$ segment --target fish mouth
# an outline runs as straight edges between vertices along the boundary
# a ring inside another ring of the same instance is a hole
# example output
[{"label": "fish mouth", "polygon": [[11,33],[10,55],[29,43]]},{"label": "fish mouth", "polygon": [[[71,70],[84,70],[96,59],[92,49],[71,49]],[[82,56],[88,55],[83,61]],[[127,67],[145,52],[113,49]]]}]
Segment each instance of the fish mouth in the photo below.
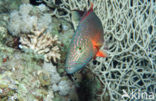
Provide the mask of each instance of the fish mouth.
[{"label": "fish mouth", "polygon": [[80,67],[78,66],[83,64],[79,62],[71,62],[68,66],[64,67],[67,69],[65,69],[67,73],[68,74],[72,74],[76,72],[79,68],[76,67]]},{"label": "fish mouth", "polygon": [[70,66],[71,67],[66,67],[65,72],[66,70],[67,74],[73,74],[75,72],[73,68]]}]

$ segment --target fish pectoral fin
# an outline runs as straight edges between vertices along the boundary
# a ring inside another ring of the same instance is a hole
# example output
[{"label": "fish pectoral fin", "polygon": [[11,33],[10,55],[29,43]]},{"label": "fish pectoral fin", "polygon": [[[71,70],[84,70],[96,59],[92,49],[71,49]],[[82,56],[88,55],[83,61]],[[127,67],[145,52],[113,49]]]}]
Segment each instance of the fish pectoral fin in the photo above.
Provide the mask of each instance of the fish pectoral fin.
[{"label": "fish pectoral fin", "polygon": [[99,50],[99,46],[100,47],[103,45],[99,43],[98,43],[93,40],[92,41],[93,46]]},{"label": "fish pectoral fin", "polygon": [[107,57],[108,56],[107,53],[103,52],[104,51],[99,50],[96,55],[96,57]]},{"label": "fish pectoral fin", "polygon": [[98,43],[96,43],[95,46],[96,47],[98,48],[102,46],[102,44]]}]

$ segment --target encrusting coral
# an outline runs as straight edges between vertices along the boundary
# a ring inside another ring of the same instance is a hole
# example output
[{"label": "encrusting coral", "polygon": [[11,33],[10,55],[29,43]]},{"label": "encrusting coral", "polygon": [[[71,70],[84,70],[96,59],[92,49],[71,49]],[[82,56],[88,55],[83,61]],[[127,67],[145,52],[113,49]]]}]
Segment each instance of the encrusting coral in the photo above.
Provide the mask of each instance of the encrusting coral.
[{"label": "encrusting coral", "polygon": [[59,91],[59,94],[64,96],[69,94],[69,93],[75,89],[75,88],[71,81],[66,79],[65,78],[60,76],[56,69],[56,65],[55,67],[54,65],[50,63],[44,62],[43,67],[44,70],[48,72],[50,72],[48,73],[52,75],[50,75],[51,77],[52,90],[55,92]]},{"label": "encrusting coral", "polygon": [[1,27],[0,25],[0,44],[4,42],[2,42],[7,36],[7,29],[5,27]]},{"label": "encrusting coral", "polygon": [[39,54],[44,55],[44,60],[48,62],[49,62],[52,58],[54,62],[56,62],[58,58],[59,60],[60,58],[60,50],[58,46],[56,45],[59,45],[61,43],[58,39],[57,35],[56,34],[53,38],[49,33],[44,33],[45,31],[45,29],[41,29],[41,31],[35,29],[31,31],[32,33],[33,34],[24,35],[20,37],[20,43],[22,43],[18,46],[22,49],[30,49],[34,51],[35,53]]},{"label": "encrusting coral", "polygon": [[33,25],[37,25],[36,27],[39,29],[45,28],[46,26],[47,30],[51,30],[52,26],[50,25],[52,25],[52,21],[51,14],[48,13],[48,11],[49,9],[44,5],[43,4],[39,6],[36,6],[36,7],[29,4],[22,4],[21,6],[20,4],[19,10],[15,10],[10,13],[8,24],[8,29],[10,33],[11,34],[15,36],[17,36],[21,34],[28,33],[30,33],[33,29]]},{"label": "encrusting coral", "polygon": [[[31,56],[27,54],[23,54],[19,52],[15,52],[15,51],[12,53],[5,51],[7,52],[1,52],[0,56],[2,56],[7,55],[8,57],[7,61],[3,62],[3,64],[0,64],[0,101],[4,101],[8,100],[12,101],[16,100],[27,101],[32,101],[36,100],[37,101],[43,99],[41,100],[48,101],[53,101],[54,95],[52,90],[47,90],[44,86],[46,85],[47,87],[50,86],[50,83],[46,83],[51,80],[48,75],[49,75],[49,73],[44,71],[41,66],[36,64],[37,63],[33,61]],[[45,73],[42,75],[40,74]],[[7,54],[9,53],[10,55]]]},{"label": "encrusting coral", "polygon": [[[67,78],[61,77],[57,71],[56,66],[55,67],[52,63],[44,62],[44,64],[40,65],[35,61],[34,60],[32,55],[30,53],[29,55],[25,53],[17,52],[15,52],[15,49],[13,52],[9,52],[5,50],[3,53],[0,48],[1,53],[0,54],[1,57],[7,56],[8,57],[7,61],[3,62],[3,64],[1,64],[2,63],[0,59],[0,63],[0,101],[12,100],[12,101],[16,100],[27,101],[42,101],[40,100],[49,101],[55,101],[54,98],[60,98],[62,97],[62,99],[67,95],[71,93],[74,89],[74,86],[70,80],[67,80]],[[56,92],[60,92],[58,93],[61,95],[63,96],[58,96],[56,97]],[[64,100],[59,100],[59,101],[63,101]],[[55,85],[56,87],[53,86]],[[73,100],[76,101],[78,100]]]}]

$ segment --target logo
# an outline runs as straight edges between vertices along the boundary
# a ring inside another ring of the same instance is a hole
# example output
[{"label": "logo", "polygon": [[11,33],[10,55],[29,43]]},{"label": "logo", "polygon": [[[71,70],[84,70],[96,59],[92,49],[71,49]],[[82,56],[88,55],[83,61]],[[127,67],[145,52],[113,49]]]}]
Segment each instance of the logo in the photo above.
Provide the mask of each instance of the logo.
[{"label": "logo", "polygon": [[123,95],[120,97],[124,98],[135,99],[139,99],[152,100],[153,99],[154,100],[155,99],[154,92],[147,92],[149,93],[145,92],[140,91],[142,90],[136,90],[138,91],[132,90],[132,92],[131,93],[127,93],[125,90],[121,90],[123,91]]},{"label": "logo", "polygon": [[123,91],[124,95],[123,93],[122,98],[126,97],[129,98],[130,98],[130,97],[126,91],[124,89]]}]

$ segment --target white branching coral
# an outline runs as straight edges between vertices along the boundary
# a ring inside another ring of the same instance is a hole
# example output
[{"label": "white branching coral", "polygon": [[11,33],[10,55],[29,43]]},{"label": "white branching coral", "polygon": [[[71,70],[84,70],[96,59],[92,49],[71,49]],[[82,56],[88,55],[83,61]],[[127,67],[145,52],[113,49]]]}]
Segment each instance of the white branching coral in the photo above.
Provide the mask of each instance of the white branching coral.
[{"label": "white branching coral", "polygon": [[19,46],[20,48],[25,49],[30,49],[34,51],[35,53],[39,54],[44,55],[44,57],[45,61],[49,62],[52,58],[54,62],[57,62],[57,59],[60,59],[60,50],[58,46],[61,42],[58,39],[57,35],[56,34],[53,38],[49,33],[44,33],[45,29],[41,29],[40,31],[35,29],[31,31],[32,33],[33,34],[24,35],[20,37],[20,42],[21,44]]},{"label": "white branching coral", "polygon": [[[92,64],[91,62],[89,68],[93,67],[91,70],[98,76],[100,80],[104,85],[103,92],[101,95],[101,101],[103,101],[103,97],[105,96],[106,92],[108,92],[111,100],[129,100],[129,98],[122,98],[123,90],[125,90],[129,95],[134,89],[137,93],[138,89],[142,92],[152,92],[156,93],[155,89],[156,81],[156,43],[155,38],[156,40],[156,9],[156,5],[154,1],[132,0],[91,0],[94,5],[94,10],[95,12],[102,22],[104,30],[104,38],[108,45],[109,50],[107,52],[109,55],[109,57],[105,59],[101,58],[97,58],[98,64]],[[64,17],[68,20],[72,22],[71,15],[72,10],[83,10],[86,8],[88,9],[89,5],[88,0],[61,0],[62,2],[60,8],[64,9],[67,13]],[[105,43],[101,49],[104,50]]]}]

